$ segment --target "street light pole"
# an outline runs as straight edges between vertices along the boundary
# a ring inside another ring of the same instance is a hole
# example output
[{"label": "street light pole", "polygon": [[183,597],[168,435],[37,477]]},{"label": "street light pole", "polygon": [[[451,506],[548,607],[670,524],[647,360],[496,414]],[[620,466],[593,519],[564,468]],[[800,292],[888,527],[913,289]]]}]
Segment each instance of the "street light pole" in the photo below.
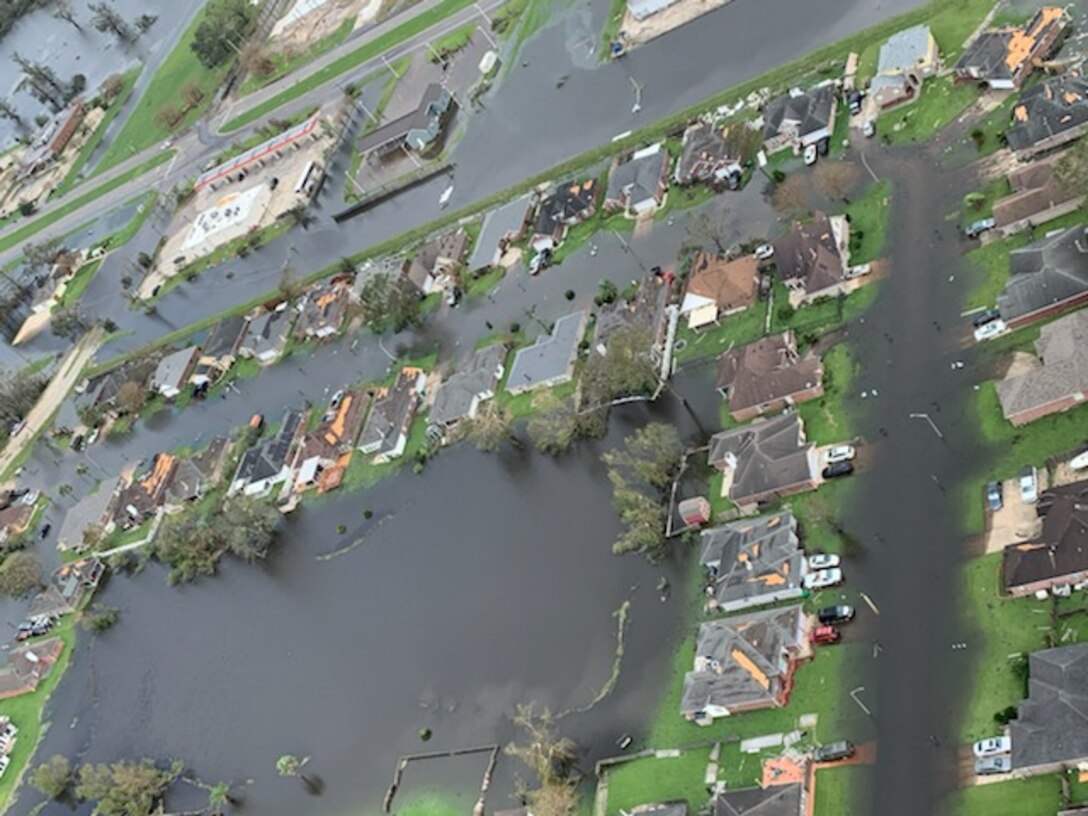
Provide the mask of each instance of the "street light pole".
[{"label": "street light pole", "polygon": [[926,421],[940,440],[945,441],[945,437],[928,413],[910,413],[908,418],[917,419],[922,419]]},{"label": "street light pole", "polygon": [[632,114],[637,114],[641,109],[641,101],[643,86],[634,79],[634,77],[629,75],[629,79],[632,85],[635,95],[635,102],[632,108]]}]

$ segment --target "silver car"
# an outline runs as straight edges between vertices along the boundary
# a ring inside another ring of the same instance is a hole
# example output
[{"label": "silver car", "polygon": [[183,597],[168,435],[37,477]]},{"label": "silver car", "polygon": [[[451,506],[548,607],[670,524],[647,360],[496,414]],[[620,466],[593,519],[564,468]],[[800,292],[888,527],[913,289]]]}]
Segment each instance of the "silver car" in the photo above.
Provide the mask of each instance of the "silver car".
[{"label": "silver car", "polygon": [[976,775],[996,775],[1009,773],[1012,770],[1011,757],[1007,755],[1002,755],[977,759],[975,763],[975,771]]}]

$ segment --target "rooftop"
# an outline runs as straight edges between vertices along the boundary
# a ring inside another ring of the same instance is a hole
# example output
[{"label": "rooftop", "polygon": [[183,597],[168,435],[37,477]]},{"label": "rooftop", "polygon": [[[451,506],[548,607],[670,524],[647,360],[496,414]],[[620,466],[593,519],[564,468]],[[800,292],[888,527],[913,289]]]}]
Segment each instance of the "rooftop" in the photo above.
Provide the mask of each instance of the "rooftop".
[{"label": "rooftop", "polygon": [[818,211],[813,213],[811,220],[805,223],[795,223],[789,232],[774,242],[776,268],[783,281],[800,281],[807,293],[815,293],[840,283],[844,277],[844,260],[840,252],[831,220],[826,213]]},{"label": "rooftop", "polygon": [[1007,322],[1028,317],[1038,311],[1088,293],[1088,239],[1085,228],[1081,225],[1056,232],[1020,249],[1012,251],[1009,258],[1010,274],[1007,283],[997,298],[997,304],[1003,319]]},{"label": "rooftop", "polygon": [[396,448],[399,437],[408,433],[419,402],[419,388],[422,372],[418,369],[408,367],[401,370],[392,388],[384,389],[375,395],[374,403],[358,441],[360,449],[379,445],[374,452],[379,454],[386,453]]},{"label": "rooftop", "polygon": [[1003,550],[1003,581],[1007,591],[1052,580],[1057,581],[1088,571],[1088,479],[1043,491],[1037,502],[1037,511],[1043,514],[1042,531],[1036,540],[1011,544]]},{"label": "rooftop", "polygon": [[758,787],[724,791],[715,798],[713,808],[713,816],[801,816],[804,799],[803,785],[797,783],[783,785],[776,785],[765,788]]},{"label": "rooftop", "polygon": [[700,535],[701,549],[700,562],[708,568],[715,596],[721,604],[734,606],[741,602],[750,606],[762,603],[765,596],[790,587],[800,588],[804,569],[804,557],[797,534],[796,520],[788,510],[776,514],[738,521],[704,531]]},{"label": "rooftop", "polygon": [[877,73],[895,73],[906,72],[919,66],[928,56],[932,34],[927,25],[916,25],[893,34],[880,48],[878,59]]},{"label": "rooftop", "polygon": [[561,185],[541,201],[534,224],[535,233],[542,235],[552,235],[560,225],[567,225],[575,223],[584,217],[595,208],[600,186],[595,178],[590,178],[580,182],[569,181]]},{"label": "rooftop", "polygon": [[451,376],[440,385],[435,395],[429,416],[432,423],[439,425],[447,425],[470,416],[479,400],[493,395],[497,389],[508,351],[506,344],[496,343],[476,351],[463,360]]},{"label": "rooftop", "polygon": [[723,471],[731,471],[732,479],[728,498],[740,504],[759,496],[803,483],[813,479],[813,464],[810,460],[811,445],[805,442],[803,423],[798,414],[792,412],[718,433],[711,437],[708,464]]},{"label": "rooftop", "polygon": [[1084,193],[1078,190],[1066,191],[1058,182],[1053,173],[1055,164],[1062,159],[1065,153],[1057,153],[1015,169],[1008,173],[1008,180],[1013,193],[994,202],[993,215],[997,227],[1002,228],[1042,214],[1053,208],[1082,197]]},{"label": "rooftop", "polygon": [[811,350],[803,355],[799,353],[793,331],[789,330],[780,334],[767,336],[753,343],[729,350],[720,357],[717,387],[728,392],[730,412],[738,412],[789,398],[798,393],[820,387],[822,383],[823,371],[820,359]]},{"label": "rooftop", "polygon": [[618,164],[609,175],[607,196],[609,200],[624,201],[626,206],[633,207],[639,204],[656,198],[661,180],[670,159],[669,153],[659,143],[635,153],[631,158]]},{"label": "rooftop", "polygon": [[584,332],[587,315],[585,311],[577,311],[556,321],[550,333],[539,336],[533,344],[516,351],[507,382],[507,389],[516,392],[553,384],[570,377],[578,354],[578,347]]},{"label": "rooftop", "polygon": [[1088,122],[1088,81],[1076,74],[1068,73],[1046,79],[1022,92],[1018,104],[1013,108],[1012,126],[1004,133],[1009,147],[1015,151],[1025,150],[1041,142],[1047,142],[1062,134],[1068,134],[1070,138],[1075,137]]},{"label": "rooftop", "polygon": [[1019,705],[1017,718],[1010,722],[1013,768],[1017,770],[1060,763],[1082,762],[1088,759],[1088,642],[1033,652],[1029,658],[1028,697]]},{"label": "rooftop", "polygon": [[827,128],[832,119],[836,102],[836,92],[834,83],[820,83],[806,92],[785,94],[769,102],[763,112],[764,125],[763,136],[765,141],[783,134],[789,134],[804,142],[807,136]]},{"label": "rooftop", "polygon": [[1088,311],[1081,310],[1042,326],[1036,346],[1042,365],[1023,374],[998,381],[996,387],[1004,415],[1009,419],[1020,413],[1045,406],[1056,401],[1088,394]]},{"label": "rooftop", "polygon": [[[698,251],[694,254],[686,288],[686,295],[712,300],[718,305],[719,311],[731,312],[751,306],[757,300],[759,275],[757,258],[749,254],[732,260],[720,258],[710,253]],[[692,300],[686,297],[685,310],[693,308]]]}]

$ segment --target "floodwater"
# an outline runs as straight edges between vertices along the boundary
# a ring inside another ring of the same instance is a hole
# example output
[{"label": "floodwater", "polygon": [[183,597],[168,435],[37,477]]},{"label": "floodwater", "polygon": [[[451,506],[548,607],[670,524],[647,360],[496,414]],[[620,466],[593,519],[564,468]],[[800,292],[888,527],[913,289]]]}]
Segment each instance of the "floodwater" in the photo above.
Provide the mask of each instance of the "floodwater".
[{"label": "floodwater", "polygon": [[[646,420],[651,411],[636,407],[614,415],[610,436],[559,459],[507,449],[493,456],[461,446],[444,452],[417,476],[409,468],[374,488],[305,506],[290,518],[280,546],[266,564],[248,567],[228,562],[218,577],[186,587],[167,588],[163,569],[153,565],[136,577],[113,576],[99,599],[122,609],[121,623],[100,638],[81,637],[74,663],[50,704],[51,727],[38,756],[63,753],[82,762],[146,755],[181,758],[201,779],[242,781],[248,812],[277,815],[377,812],[399,754],[504,742],[515,736],[509,719],[518,703],[534,701],[558,712],[587,705],[610,676],[616,640],[615,610],[631,599],[622,673],[613,693],[589,713],[565,716],[561,727],[583,746],[582,767],[617,751],[614,742],[625,731],[638,737],[659,696],[681,628],[679,603],[660,601],[654,587],[662,575],[679,587],[684,575],[676,562],[651,567],[641,558],[612,556],[608,547],[619,530],[600,453]],[[311,770],[325,781],[325,796],[313,800],[297,783],[276,778],[275,759],[286,752],[312,756]],[[489,805],[507,806],[517,763],[502,757]],[[708,421],[716,407],[709,380],[690,384]],[[650,410],[686,428],[686,417],[672,404]],[[25,789],[12,812],[26,814],[39,797]],[[356,541],[359,546],[329,560],[319,559]],[[434,732],[426,746],[417,735],[423,726]],[[69,812],[52,805],[43,813]]]}]

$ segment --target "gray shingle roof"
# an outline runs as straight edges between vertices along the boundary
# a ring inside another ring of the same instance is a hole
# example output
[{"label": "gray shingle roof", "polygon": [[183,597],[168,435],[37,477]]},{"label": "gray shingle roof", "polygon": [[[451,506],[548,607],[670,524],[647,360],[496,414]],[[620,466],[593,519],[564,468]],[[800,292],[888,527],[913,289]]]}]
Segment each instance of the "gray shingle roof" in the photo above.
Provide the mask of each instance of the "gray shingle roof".
[{"label": "gray shingle roof", "polygon": [[271,478],[280,472],[287,461],[292,443],[302,422],[302,414],[294,409],[285,412],[282,424],[276,434],[261,440],[245,452],[236,471],[235,480],[247,484]]},{"label": "gray shingle roof", "polygon": [[633,208],[643,202],[656,198],[659,185],[669,159],[669,153],[658,144],[655,153],[641,151],[637,158],[632,158],[618,165],[609,176],[607,199],[612,200],[623,201],[625,205]]},{"label": "gray shingle roof", "polygon": [[803,355],[799,354],[792,329],[780,334],[769,336],[752,343],[726,352],[720,357],[717,387],[728,391],[729,411],[736,412],[792,397],[797,393],[818,387],[822,382],[823,371],[820,358],[810,351]]},{"label": "gray shingle roof", "polygon": [[1011,590],[1047,581],[1063,582],[1088,570],[1088,481],[1081,481],[1045,490],[1038,499],[1037,510],[1043,514],[1042,531],[1036,540],[1007,545],[1003,553],[1003,581],[1006,589]]},{"label": "gray shingle roof", "polygon": [[201,346],[201,354],[205,357],[221,358],[226,356],[235,354],[244,336],[248,324],[244,317],[239,315],[225,318],[211,328]]},{"label": "gray shingle roof", "polygon": [[797,280],[802,282],[806,293],[816,293],[841,282],[844,277],[844,266],[829,216],[825,212],[816,211],[808,223],[794,223],[789,232],[774,242],[776,270],[783,281]]},{"label": "gray shingle roof", "polygon": [[1065,74],[1050,78],[1025,90],[1013,112],[1013,124],[1005,133],[1009,147],[1015,151],[1023,150],[1059,134],[1066,133],[1073,139],[1088,122],[1088,81],[1074,74]]},{"label": "gray shingle roof", "polygon": [[714,801],[713,816],[801,816],[803,800],[803,789],[800,782],[786,785],[773,785],[766,788],[755,787],[722,792]]},{"label": "gray shingle roof", "polygon": [[286,308],[266,312],[252,319],[248,335],[244,342],[244,347],[250,350],[256,358],[271,352],[281,352],[286,344],[295,314],[294,309]]},{"label": "gray shingle roof", "polygon": [[1010,723],[1013,768],[1017,770],[1062,762],[1071,763],[1088,759],[1088,642],[1039,651],[1030,655],[1028,697],[1020,704],[1017,718]]},{"label": "gray shingle roof", "polygon": [[488,395],[493,395],[499,383],[502,367],[508,354],[505,344],[497,343],[476,351],[466,359],[462,363],[449,379],[440,385],[429,413],[430,421],[439,425],[447,425],[469,416],[474,402]]},{"label": "gray shingle roof", "polygon": [[917,25],[893,34],[881,47],[878,58],[878,73],[894,71],[907,71],[916,67],[925,59],[929,48],[930,28],[925,25]]},{"label": "gray shingle roof", "polygon": [[1013,77],[1006,60],[1008,44],[1012,37],[1012,32],[1007,30],[999,31],[984,31],[965,50],[955,65],[955,70],[959,72],[968,72],[983,80],[1006,79]]},{"label": "gray shingle roof", "polygon": [[707,567],[715,597],[722,605],[735,606],[739,604],[755,606],[766,602],[767,597],[784,589],[800,589],[804,568],[804,556],[797,535],[796,521],[788,510],[777,514],[738,521],[701,532],[700,563]]},{"label": "gray shingle roof", "polygon": [[83,543],[83,531],[90,526],[102,524],[119,485],[120,475],[106,480],[99,485],[95,491],[82,499],[67,512],[61,526],[58,536],[59,546],[79,549]]},{"label": "gray shingle roof", "polygon": [[199,352],[199,347],[194,345],[169,354],[161,360],[152,377],[152,386],[157,389],[163,386],[168,386],[180,389],[184,384],[187,376]]},{"label": "gray shingle roof", "polygon": [[501,241],[508,235],[516,235],[522,232],[526,223],[529,206],[528,197],[523,197],[515,200],[486,214],[469,263],[469,268],[474,270],[482,268],[491,264]]},{"label": "gray shingle roof", "polygon": [[735,502],[743,504],[746,499],[806,482],[815,476],[809,454],[812,446],[805,442],[802,421],[797,413],[787,413],[777,417],[721,432],[711,437],[708,463],[718,469],[733,468],[734,472],[729,498]]},{"label": "gray shingle roof", "polygon": [[375,399],[372,408],[358,440],[358,446],[364,449],[379,443],[379,447],[372,452],[379,455],[394,450],[402,433],[406,434],[414,418],[419,400],[417,386],[419,374],[416,370],[401,370],[396,381],[386,394]]},{"label": "gray shingle roof", "polygon": [[1036,346],[1043,365],[1021,375],[999,381],[995,386],[1006,418],[1067,397],[1088,393],[1088,311],[1083,310],[1068,315],[1042,327]]},{"label": "gray shingle roof", "polygon": [[563,317],[556,321],[550,334],[542,335],[530,346],[519,349],[515,354],[507,382],[507,388],[514,392],[527,390],[568,380],[572,373],[587,318],[586,311],[578,311]]},{"label": "gray shingle roof", "polygon": [[1010,253],[1010,278],[997,298],[997,305],[1005,322],[1028,316],[1040,310],[1088,293],[1088,237],[1083,226],[1074,226]]},{"label": "gray shingle roof", "polygon": [[796,129],[798,139],[804,141],[807,136],[827,127],[831,120],[836,99],[835,87],[829,83],[820,85],[798,95],[783,95],[769,102],[763,112],[764,123],[763,140],[770,139],[784,132]]}]

